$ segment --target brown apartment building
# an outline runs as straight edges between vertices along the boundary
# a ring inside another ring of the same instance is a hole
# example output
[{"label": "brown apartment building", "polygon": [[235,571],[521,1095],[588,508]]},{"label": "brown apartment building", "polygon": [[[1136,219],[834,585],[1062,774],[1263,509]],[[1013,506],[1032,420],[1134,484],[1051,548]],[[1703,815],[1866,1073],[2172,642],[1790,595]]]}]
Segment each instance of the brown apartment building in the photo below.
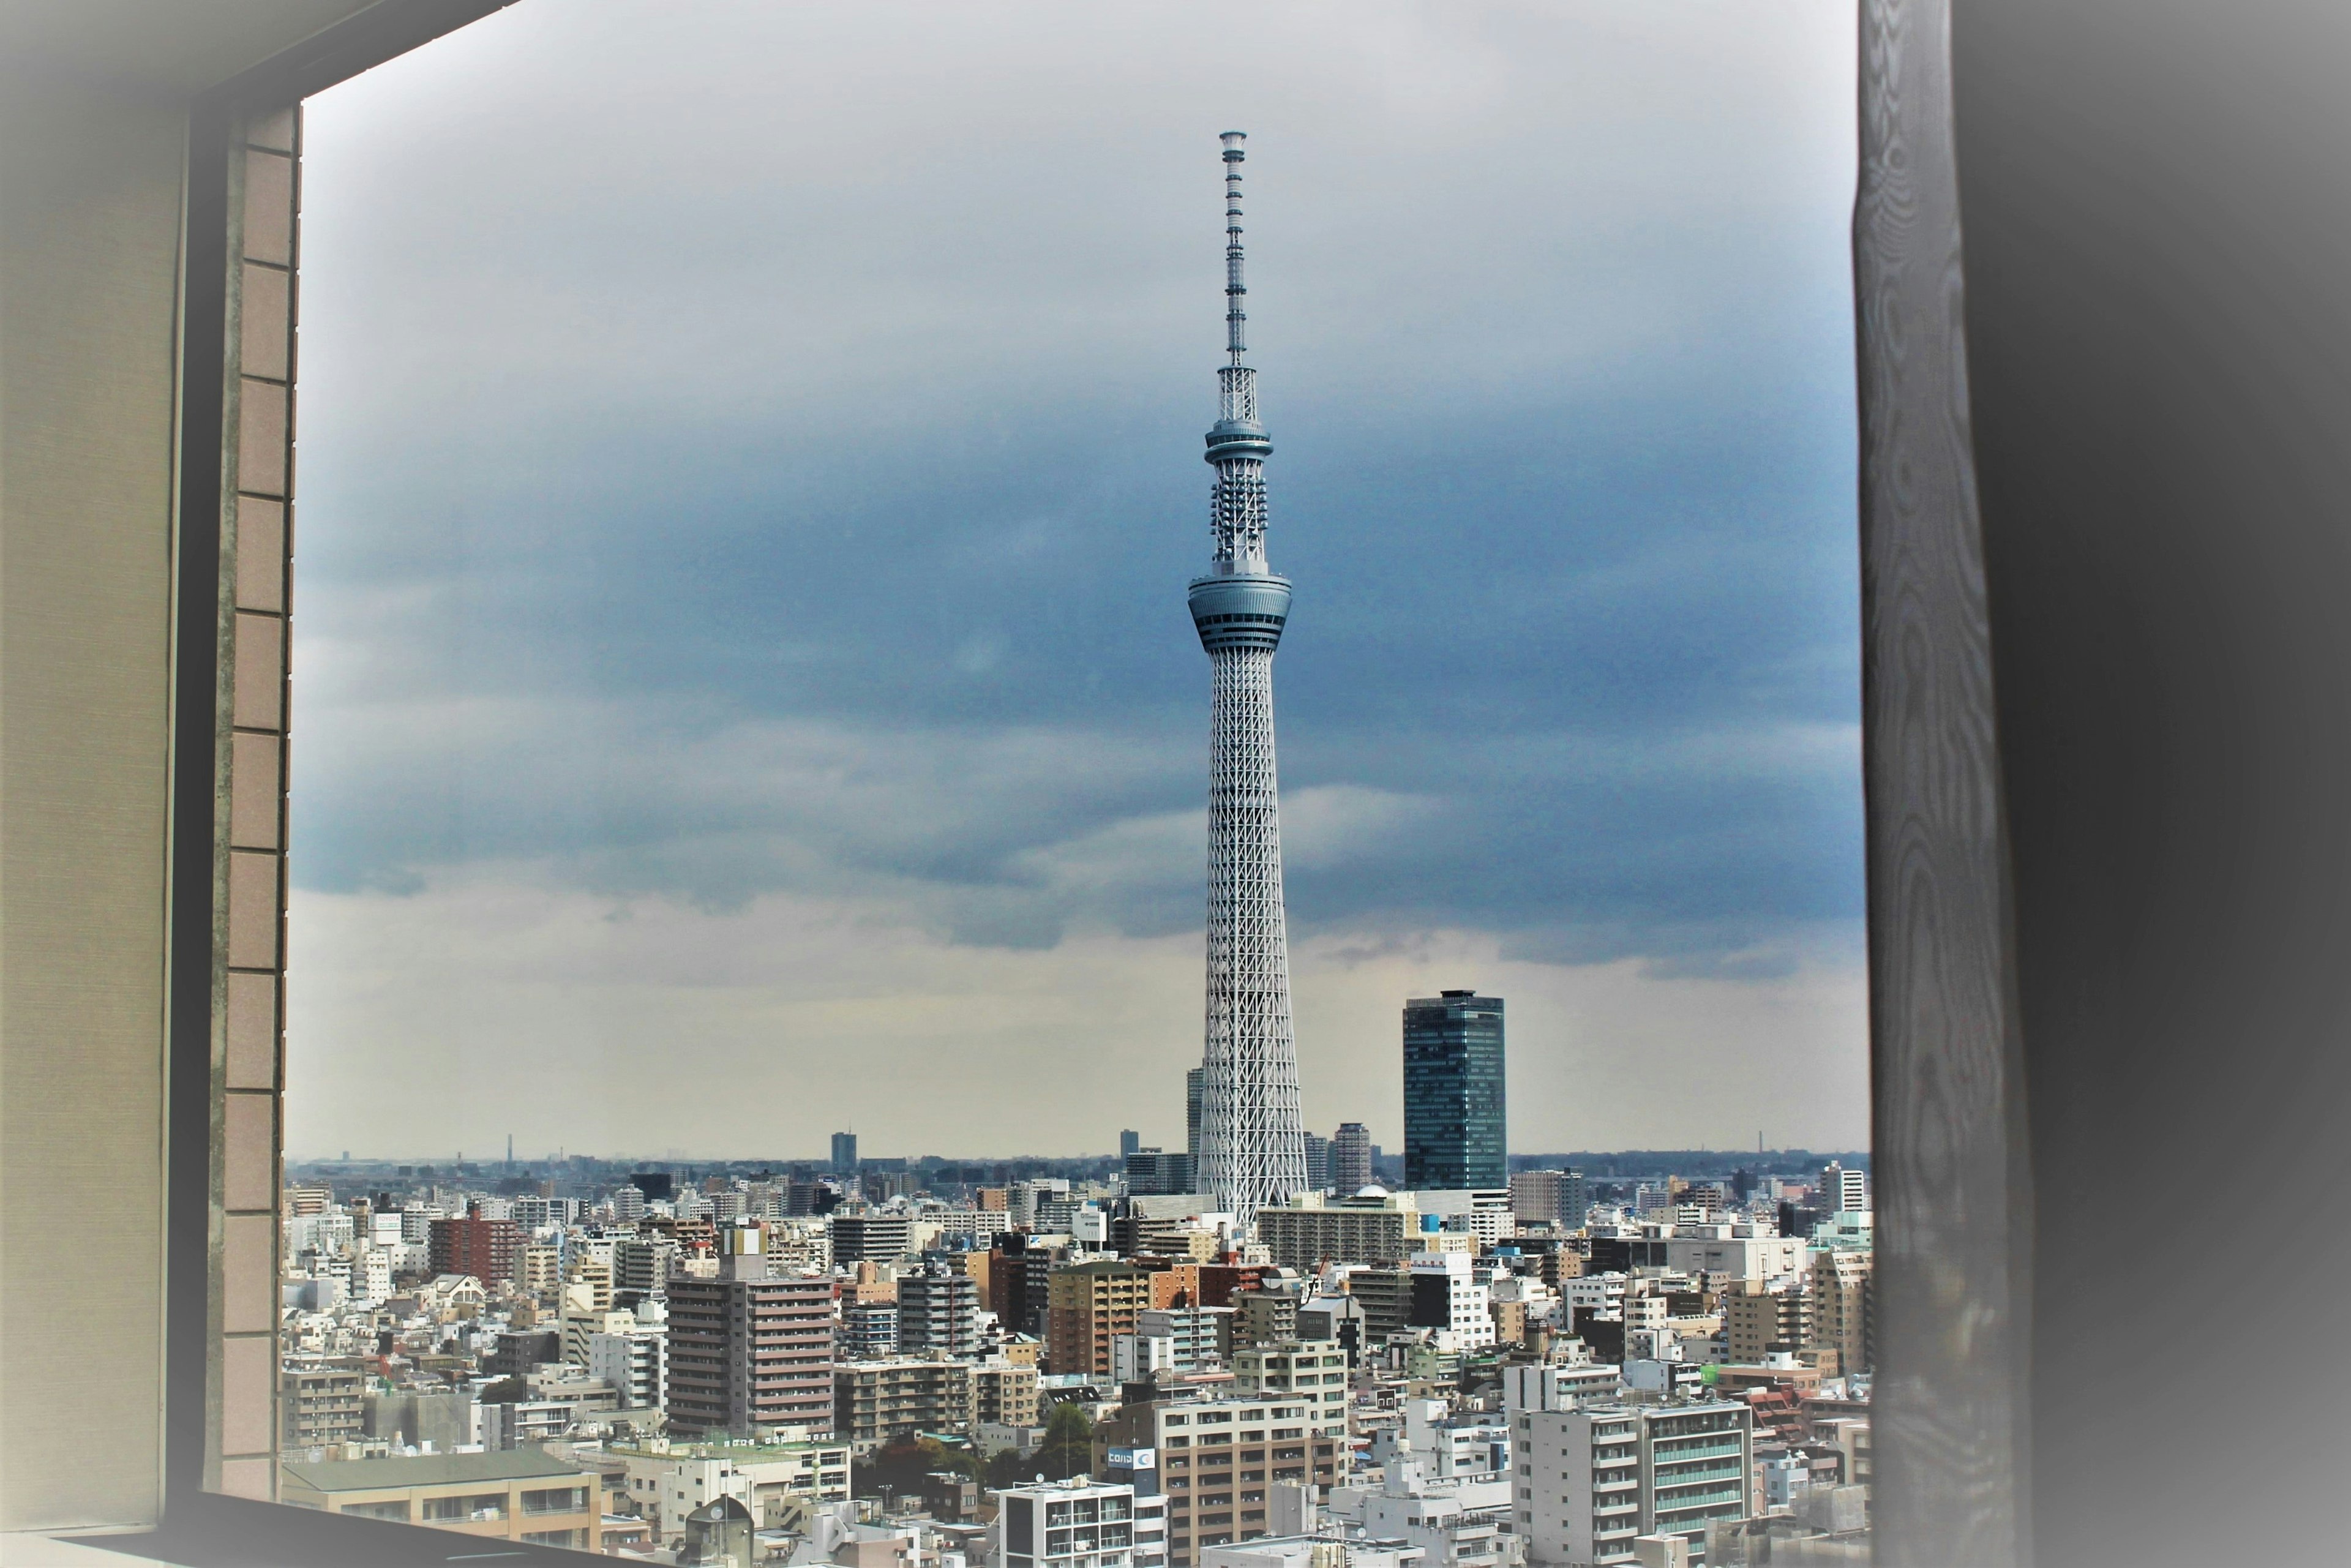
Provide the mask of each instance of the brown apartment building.
[{"label": "brown apartment building", "polygon": [[1112,1375],[1112,1342],[1115,1335],[1134,1333],[1139,1313],[1151,1307],[1151,1273],[1123,1260],[1104,1260],[1053,1270],[1048,1280],[1047,1362],[1050,1372],[1106,1377]]},{"label": "brown apartment building", "polygon": [[813,1435],[830,1434],[833,1421],[833,1287],[829,1278],[771,1272],[757,1226],[722,1231],[716,1277],[674,1276],[668,1283],[670,1354],[669,1414],[673,1428],[684,1432],[752,1436],[760,1428],[799,1426]]}]

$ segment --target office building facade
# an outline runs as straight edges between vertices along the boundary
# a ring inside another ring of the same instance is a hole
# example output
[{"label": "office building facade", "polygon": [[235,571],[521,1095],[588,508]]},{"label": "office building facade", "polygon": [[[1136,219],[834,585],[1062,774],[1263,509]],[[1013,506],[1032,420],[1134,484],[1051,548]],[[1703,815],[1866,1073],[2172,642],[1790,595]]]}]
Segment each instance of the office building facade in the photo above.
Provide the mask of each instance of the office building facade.
[{"label": "office building facade", "polygon": [[1411,1189],[1507,1188],[1509,1184],[1503,998],[1448,988],[1434,998],[1416,998],[1406,1002],[1402,1020],[1405,1131],[1405,1185]]}]

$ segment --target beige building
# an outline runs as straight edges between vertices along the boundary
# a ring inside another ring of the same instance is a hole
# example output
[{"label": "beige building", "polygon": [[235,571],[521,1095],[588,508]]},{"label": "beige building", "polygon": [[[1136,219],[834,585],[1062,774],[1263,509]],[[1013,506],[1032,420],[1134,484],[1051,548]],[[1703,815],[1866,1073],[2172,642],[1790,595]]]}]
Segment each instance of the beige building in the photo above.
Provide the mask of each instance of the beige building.
[{"label": "beige building", "polygon": [[1770,1289],[1761,1281],[1742,1280],[1730,1282],[1721,1295],[1728,1360],[1737,1364],[1760,1364],[1774,1354],[1794,1354],[1811,1342],[1811,1302],[1801,1288]]},{"label": "beige building", "polygon": [[362,1435],[364,1420],[364,1376],[356,1368],[314,1367],[286,1370],[281,1375],[282,1446],[290,1453],[359,1439]]},{"label": "beige building", "polygon": [[974,1366],[969,1363],[948,1360],[887,1359],[841,1363],[834,1369],[835,1403],[834,1435],[862,1450],[924,1433],[963,1433],[970,1428],[974,1406]]},{"label": "beige building", "polygon": [[1873,1254],[1864,1251],[1836,1250],[1815,1253],[1811,1271],[1812,1330],[1811,1345],[1835,1351],[1839,1370],[1847,1373],[1871,1370],[1875,1357]]},{"label": "beige building", "polygon": [[1335,1341],[1291,1342],[1237,1348],[1232,1358],[1235,1388],[1241,1395],[1271,1398],[1293,1395],[1305,1407],[1318,1432],[1344,1433],[1349,1399],[1347,1354]]},{"label": "beige building", "polygon": [[973,1425],[994,1424],[1025,1427],[1037,1425],[1040,1414],[1040,1378],[1033,1356],[1025,1362],[992,1361],[970,1367]]},{"label": "beige building", "polygon": [[316,1462],[290,1461],[281,1466],[280,1500],[291,1505],[348,1515],[412,1523],[499,1541],[601,1551],[600,1488],[594,1474],[531,1448],[507,1451]]}]

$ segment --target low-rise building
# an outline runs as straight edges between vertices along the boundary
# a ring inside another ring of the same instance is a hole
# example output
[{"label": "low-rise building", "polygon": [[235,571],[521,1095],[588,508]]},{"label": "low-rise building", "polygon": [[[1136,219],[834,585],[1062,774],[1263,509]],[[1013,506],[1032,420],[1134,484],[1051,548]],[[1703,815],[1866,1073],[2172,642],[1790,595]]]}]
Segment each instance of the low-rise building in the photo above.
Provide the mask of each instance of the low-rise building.
[{"label": "low-rise building", "polygon": [[623,1461],[622,1496],[665,1545],[682,1539],[686,1515],[723,1496],[743,1502],[759,1528],[784,1528],[803,1504],[847,1502],[851,1497],[851,1445],[841,1440],[759,1444],[739,1442],[692,1443],[654,1439],[642,1443],[611,1445],[605,1452]]},{"label": "low-rise building", "polygon": [[974,1402],[972,1364],[958,1361],[894,1358],[843,1363],[835,1367],[834,1433],[862,1450],[925,1433],[965,1433],[970,1429]]},{"label": "low-rise building", "polygon": [[280,1465],[280,1500],[292,1506],[365,1518],[412,1523],[495,1540],[601,1552],[601,1508],[594,1478],[576,1465],[551,1458],[541,1449],[313,1462],[290,1459]]}]

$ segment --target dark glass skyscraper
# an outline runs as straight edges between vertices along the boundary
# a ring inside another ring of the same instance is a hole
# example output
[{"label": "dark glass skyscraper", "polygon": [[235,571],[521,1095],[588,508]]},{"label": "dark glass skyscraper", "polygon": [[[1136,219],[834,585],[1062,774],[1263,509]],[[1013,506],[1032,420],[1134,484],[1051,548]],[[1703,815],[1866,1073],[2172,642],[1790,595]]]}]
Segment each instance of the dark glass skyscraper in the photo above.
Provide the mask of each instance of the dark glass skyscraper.
[{"label": "dark glass skyscraper", "polygon": [[1413,1190],[1508,1187],[1503,998],[1448,988],[1437,998],[1408,999],[1403,1013],[1403,1064],[1405,1129],[1405,1185]]}]

